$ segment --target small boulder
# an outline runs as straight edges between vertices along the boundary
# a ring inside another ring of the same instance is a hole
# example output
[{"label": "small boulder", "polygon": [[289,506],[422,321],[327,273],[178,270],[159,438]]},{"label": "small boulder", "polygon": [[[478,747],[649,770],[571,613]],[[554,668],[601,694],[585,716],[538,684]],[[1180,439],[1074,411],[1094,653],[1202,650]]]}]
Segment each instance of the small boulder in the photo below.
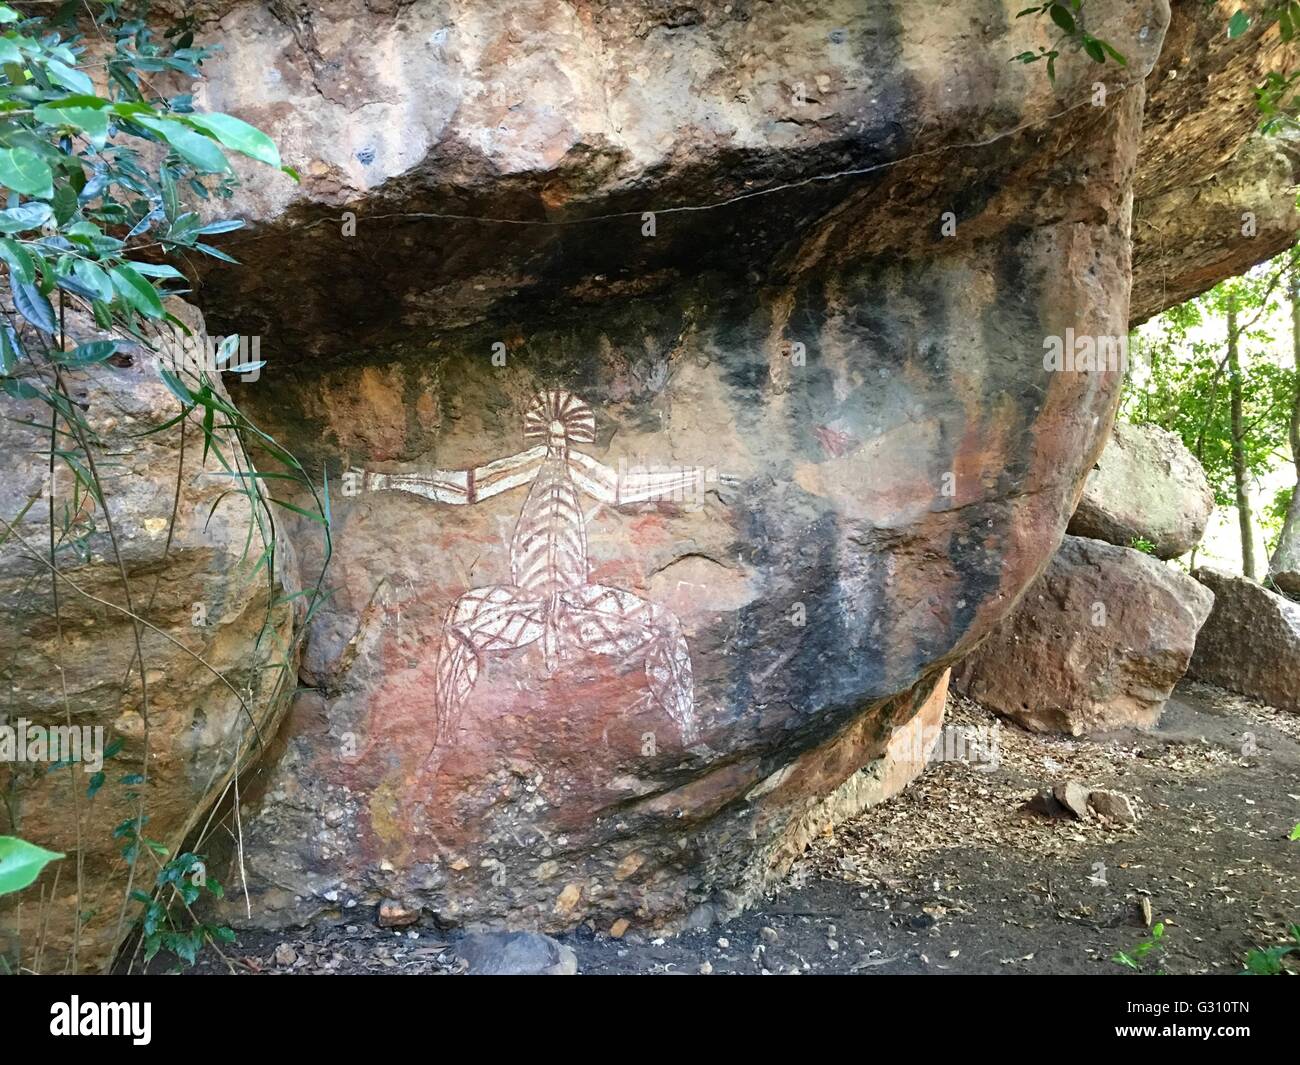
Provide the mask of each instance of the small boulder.
[{"label": "small boulder", "polygon": [[954,669],[952,684],[960,691],[1032,731],[1081,735],[1124,727],[1154,726],[1174,685],[1186,670],[1200,628],[1214,600],[1205,587],[1175,568],[1140,552],[1089,539],[1067,536],[1045,571],[991,636]]},{"label": "small boulder", "polygon": [[1067,531],[1073,535],[1098,539],[1127,548],[1138,538],[1153,543],[1155,556],[1165,560],[1183,555],[1200,542],[1214,505],[1214,497],[1203,468],[1175,433],[1153,426],[1116,422],[1112,435],[1089,477]]},{"label": "small boulder", "polygon": [[571,948],[546,935],[532,932],[469,933],[457,944],[456,955],[465,963],[469,975],[574,975],[578,972],[576,955]]},{"label": "small boulder", "polygon": [[1214,608],[1198,636],[1189,670],[1190,676],[1260,701],[1282,710],[1300,713],[1300,604],[1277,594],[1250,579],[1200,567],[1192,575],[1214,593]]},{"label": "small boulder", "polygon": [[410,907],[394,899],[385,899],[380,904],[378,910],[378,925],[385,928],[397,928],[406,927],[417,923],[420,917],[420,911],[418,907]]},{"label": "small boulder", "polygon": [[1086,820],[1090,817],[1088,789],[1075,782],[1054,785],[1052,794],[1056,801],[1077,820]]},{"label": "small boulder", "polygon": [[1094,790],[1087,795],[1087,803],[1094,813],[1100,817],[1118,824],[1135,825],[1139,819],[1130,797],[1121,793],[1102,790]]}]

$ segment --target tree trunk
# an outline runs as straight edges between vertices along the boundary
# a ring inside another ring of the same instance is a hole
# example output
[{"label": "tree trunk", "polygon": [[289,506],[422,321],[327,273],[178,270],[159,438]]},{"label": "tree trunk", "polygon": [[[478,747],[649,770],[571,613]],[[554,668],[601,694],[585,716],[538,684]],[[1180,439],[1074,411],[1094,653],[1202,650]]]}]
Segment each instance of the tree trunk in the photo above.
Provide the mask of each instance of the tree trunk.
[{"label": "tree trunk", "polygon": [[1247,493],[1243,422],[1243,391],[1239,355],[1239,340],[1236,298],[1232,295],[1228,296],[1227,315],[1228,370],[1231,408],[1232,466],[1242,552],[1242,572],[1251,579],[1256,579],[1255,555],[1249,498]]},{"label": "tree trunk", "polygon": [[1296,467],[1297,483],[1294,489],[1277,546],[1270,561],[1270,575],[1279,589],[1294,594],[1300,594],[1300,265],[1292,268],[1289,280],[1289,292],[1292,310],[1294,374],[1292,385],[1292,406],[1289,429],[1289,438],[1293,461]]}]

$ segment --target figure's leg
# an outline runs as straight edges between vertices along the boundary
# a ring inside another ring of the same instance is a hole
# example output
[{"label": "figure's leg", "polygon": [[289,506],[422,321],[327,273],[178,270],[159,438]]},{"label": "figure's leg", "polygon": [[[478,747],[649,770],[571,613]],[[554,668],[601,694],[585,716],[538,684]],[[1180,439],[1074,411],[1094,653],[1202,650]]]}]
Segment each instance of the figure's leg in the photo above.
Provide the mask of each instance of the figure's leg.
[{"label": "figure's leg", "polygon": [[524,599],[519,589],[500,585],[474,589],[462,595],[448,611],[435,662],[435,748],[453,735],[463,706],[475,684],[484,652],[521,648],[537,640],[543,631],[543,607],[539,601]]},{"label": "figure's leg", "polygon": [[676,725],[684,744],[690,744],[699,737],[694,711],[693,675],[688,647],[678,619],[669,611],[625,590],[599,585],[589,585],[564,591],[560,597],[566,624],[576,644],[589,652],[622,658],[644,650],[646,675],[651,695]]}]

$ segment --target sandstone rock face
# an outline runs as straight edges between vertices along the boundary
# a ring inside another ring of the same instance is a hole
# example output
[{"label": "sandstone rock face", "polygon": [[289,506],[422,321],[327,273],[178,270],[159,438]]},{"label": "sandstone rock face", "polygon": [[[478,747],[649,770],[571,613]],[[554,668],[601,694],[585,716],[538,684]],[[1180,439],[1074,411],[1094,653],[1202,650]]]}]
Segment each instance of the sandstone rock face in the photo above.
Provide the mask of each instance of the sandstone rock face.
[{"label": "sandstone rock face", "polygon": [[1051,554],[1113,418],[1120,375],[1111,368],[1054,370],[1043,360],[1053,338],[1126,335],[1130,196],[1143,90],[1168,15],[1163,3],[1095,5],[1130,65],[1117,68],[1108,107],[1092,107],[1092,64],[1063,61],[1056,85],[1009,56],[1049,40],[1047,26],[1002,6],[843,3],[806,10],[765,4],[681,11],[656,4],[574,7],[554,3],[414,5],[380,19],[342,2],[310,10],[233,5],[219,22],[225,49],[204,101],[268,127],[306,177],[301,189],[254,174],[243,202],[262,223],[225,246],[246,265],[205,274],[203,294],[224,331],[261,334],[267,371],[239,400],[337,486],[332,598],[311,622],[301,699],[243,823],[255,920],[275,924],[388,897],[458,924],[565,929],[585,919],[642,928],[735,909],[790,860],[811,812],[863,767],[926,702],[947,667],[996,623]]},{"label": "sandstone rock face", "polygon": [[[91,445],[141,631],[146,686],[140,683],[135,634],[103,507],[76,487],[72,471],[61,463],[49,477],[49,408],[38,400],[0,399],[0,515],[14,527],[0,534],[0,681],[8,695],[0,723],[23,731],[71,725],[84,737],[81,764],[51,772],[50,763],[0,760],[0,835],[16,835],[69,856],[42,875],[47,907],[25,893],[0,899],[0,952],[29,966],[42,938],[41,968],[59,973],[72,965],[75,913],[85,914],[77,938],[76,968],[89,971],[106,965],[119,941],[118,920],[128,876],[114,828],[140,812],[130,792],[142,793],[146,836],[173,852],[225,792],[237,763],[245,763],[273,738],[293,684],[296,661],[278,667],[292,641],[293,613],[278,597],[297,580],[292,550],[282,543],[272,584],[265,569],[254,571],[260,545],[243,555],[251,517],[243,495],[216,500],[232,486],[191,422],[184,442],[178,430],[142,435],[178,413],[178,405],[158,375],[157,362],[138,351],[127,366],[109,363],[68,375],[68,393],[84,410]],[[48,556],[52,499],[59,572],[57,613]],[[133,885],[151,891],[157,865],[142,857]],[[104,754],[102,786],[90,797],[95,746]],[[217,431],[219,443],[232,458],[240,452],[228,432]],[[80,841],[83,859],[81,899],[74,856]],[[85,455],[66,440],[62,446],[86,469]],[[177,302],[173,309],[201,329],[201,321]]]},{"label": "sandstone rock face", "polygon": [[946,670],[911,718],[894,729],[880,755],[856,771],[783,833],[784,854],[773,864],[782,869],[800,855],[812,841],[863,811],[900,793],[925,770],[943,736],[950,672]]},{"label": "sandstone rock face", "polygon": [[1132,321],[1135,325],[1294,245],[1300,226],[1295,187],[1300,181],[1300,153],[1291,137],[1259,135],[1260,118],[1252,91],[1271,72],[1289,73],[1300,66],[1300,41],[1283,42],[1275,27],[1258,21],[1246,34],[1230,40],[1224,28],[1239,5],[1175,0],[1164,49],[1150,78],[1138,174],[1135,185]]},{"label": "sandstone rock face", "polygon": [[1116,422],[1112,435],[1085,484],[1084,493],[1067,529],[1070,534],[1128,547],[1139,538],[1153,543],[1156,557],[1167,560],[1182,555],[1200,542],[1214,505],[1214,496],[1203,469],[1176,434],[1157,427]]},{"label": "sandstone rock face", "polygon": [[1248,579],[1200,567],[1192,575],[1214,593],[1214,609],[1198,637],[1189,672],[1194,677],[1258,700],[1281,710],[1300,712],[1300,606]]},{"label": "sandstone rock face", "polygon": [[1138,551],[1068,535],[1038,581],[1031,587],[1013,614],[972,654],[954,669],[954,685],[971,697],[1033,731],[1080,735],[1127,726],[1146,727],[1155,724],[1173,687],[1186,670],[1200,629],[1211,609],[1213,596],[1194,580]]}]

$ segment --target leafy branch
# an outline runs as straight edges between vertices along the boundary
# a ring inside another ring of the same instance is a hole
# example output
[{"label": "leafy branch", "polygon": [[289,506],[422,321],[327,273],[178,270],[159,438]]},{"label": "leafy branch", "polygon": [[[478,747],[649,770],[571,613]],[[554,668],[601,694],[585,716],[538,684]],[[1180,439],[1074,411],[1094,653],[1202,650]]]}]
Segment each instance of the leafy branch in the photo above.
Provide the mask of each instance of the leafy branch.
[{"label": "leafy branch", "polygon": [[1108,42],[1092,35],[1083,28],[1083,0],[1065,0],[1061,2],[1050,1],[1024,9],[1017,13],[1017,18],[1047,16],[1061,34],[1050,48],[1040,46],[1037,52],[1025,51],[1013,57],[1011,61],[1027,64],[1045,61],[1048,78],[1054,85],[1056,76],[1056,61],[1060,57],[1062,48],[1067,47],[1086,53],[1095,63],[1104,64],[1108,58],[1122,67],[1127,67],[1127,59]]}]

